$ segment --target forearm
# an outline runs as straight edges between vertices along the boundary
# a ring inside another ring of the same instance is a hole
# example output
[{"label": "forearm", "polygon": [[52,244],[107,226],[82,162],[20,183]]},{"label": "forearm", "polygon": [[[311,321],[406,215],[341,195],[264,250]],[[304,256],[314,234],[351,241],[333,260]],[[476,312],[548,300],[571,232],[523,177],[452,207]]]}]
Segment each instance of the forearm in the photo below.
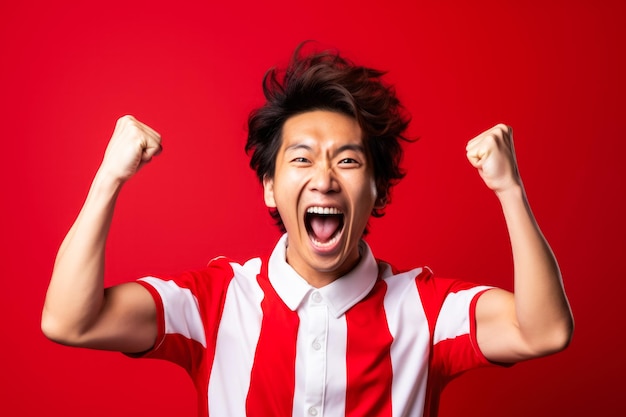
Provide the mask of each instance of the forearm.
[{"label": "forearm", "polygon": [[103,172],[99,170],[92,184],[84,205],[72,227],[65,238],[58,252],[44,306],[42,320],[42,328],[49,337],[62,342],[66,339],[76,339],[94,322],[103,305],[104,289],[104,263],[106,242],[117,197],[121,184],[112,180]]},{"label": "forearm", "polygon": [[563,287],[560,270],[552,251],[540,230],[536,222],[527,200],[523,187],[518,185],[496,193],[501,203],[510,238],[514,264],[514,289],[515,311],[520,334],[532,349],[543,353],[562,349],[569,342],[573,326],[573,322],[568,302]]}]

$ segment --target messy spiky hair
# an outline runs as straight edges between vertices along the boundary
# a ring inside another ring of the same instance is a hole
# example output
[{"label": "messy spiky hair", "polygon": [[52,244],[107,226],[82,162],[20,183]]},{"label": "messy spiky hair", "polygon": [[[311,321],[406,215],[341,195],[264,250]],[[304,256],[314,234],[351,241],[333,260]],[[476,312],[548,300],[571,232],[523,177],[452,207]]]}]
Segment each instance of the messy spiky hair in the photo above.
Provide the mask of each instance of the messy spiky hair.
[{"label": "messy spiky hair", "polygon": [[[248,137],[245,149],[247,154],[251,154],[250,165],[262,183],[265,177],[273,178],[277,154],[281,145],[283,127],[286,120],[295,115],[314,110],[325,110],[338,112],[350,116],[358,122],[363,134],[363,140],[369,160],[373,167],[378,202],[386,203],[390,202],[390,188],[406,175],[400,167],[403,152],[400,141],[410,141],[404,134],[410,118],[396,96],[394,88],[382,81],[383,71],[356,65],[335,51],[303,53],[306,42],[297,47],[286,69],[270,68],[263,77],[263,91],[267,103],[252,111],[248,119]],[[278,213],[275,209],[270,212],[284,232],[283,226]],[[371,214],[376,217],[384,215],[383,208],[375,208]]]}]

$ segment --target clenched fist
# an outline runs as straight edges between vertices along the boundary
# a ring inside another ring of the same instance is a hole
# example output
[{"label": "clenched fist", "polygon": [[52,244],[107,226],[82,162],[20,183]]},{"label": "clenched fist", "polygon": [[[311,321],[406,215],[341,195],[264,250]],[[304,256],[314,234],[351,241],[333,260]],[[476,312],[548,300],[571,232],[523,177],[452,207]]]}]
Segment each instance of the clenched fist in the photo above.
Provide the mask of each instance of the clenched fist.
[{"label": "clenched fist", "polygon": [[161,137],[158,133],[148,126],[140,122],[132,116],[127,115],[118,119],[113,133],[106,150],[100,170],[109,175],[115,180],[123,182],[129,179],[144,165],[161,152]]},{"label": "clenched fist", "polygon": [[511,128],[504,124],[499,124],[482,133],[469,141],[466,147],[467,157],[470,162],[479,172],[486,185],[492,190],[498,193],[506,190],[511,187],[521,185],[521,181],[518,170],[513,143],[513,133]]}]

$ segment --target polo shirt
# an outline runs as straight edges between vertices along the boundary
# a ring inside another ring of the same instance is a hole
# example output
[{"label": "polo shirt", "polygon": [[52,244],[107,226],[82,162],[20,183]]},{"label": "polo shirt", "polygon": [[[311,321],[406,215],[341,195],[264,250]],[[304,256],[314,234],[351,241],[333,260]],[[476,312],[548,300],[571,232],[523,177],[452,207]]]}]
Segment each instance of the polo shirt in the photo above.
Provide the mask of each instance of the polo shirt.
[{"label": "polo shirt", "polygon": [[321,288],[313,288],[285,261],[287,236],[283,234],[269,258],[254,258],[241,265],[224,257],[214,258],[204,269],[166,278],[146,277],[137,281],[151,292],[157,307],[158,336],[154,348],[141,356],[168,360],[182,366],[192,378],[198,395],[198,415],[219,417],[266,416],[318,417],[325,416],[436,416],[440,393],[450,379],[469,369],[489,364],[476,343],[475,308],[478,296],[490,288],[458,280],[437,278],[425,267],[402,272],[375,258],[366,242],[360,241],[361,261],[348,274]]}]

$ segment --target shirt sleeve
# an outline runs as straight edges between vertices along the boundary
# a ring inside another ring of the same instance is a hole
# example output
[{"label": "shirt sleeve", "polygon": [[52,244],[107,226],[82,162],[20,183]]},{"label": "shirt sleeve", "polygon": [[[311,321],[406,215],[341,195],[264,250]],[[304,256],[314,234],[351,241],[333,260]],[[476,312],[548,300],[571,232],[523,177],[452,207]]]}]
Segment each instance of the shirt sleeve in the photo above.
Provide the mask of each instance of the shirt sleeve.
[{"label": "shirt sleeve", "polygon": [[440,369],[445,376],[452,377],[471,369],[492,364],[486,358],[477,344],[475,311],[478,298],[492,287],[478,286],[467,288],[462,288],[448,293],[445,297],[435,325],[435,330],[433,336],[433,365]]},{"label": "shirt sleeve", "polygon": [[176,363],[190,372],[198,367],[203,358],[217,331],[223,304],[228,285],[233,276],[232,268],[227,260],[219,258],[210,262],[208,266],[202,270],[187,272],[181,275],[164,278],[150,276],[139,279],[137,282],[148,290],[154,299],[156,307],[157,335],[153,348],[146,352],[130,356],[161,359]]},{"label": "shirt sleeve", "polygon": [[492,365],[478,347],[476,335],[476,305],[480,296],[494,287],[479,285],[461,280],[433,277],[432,272],[418,277],[417,281],[418,289],[422,298],[430,326],[432,340],[431,369],[445,378],[451,378],[471,369]]}]

